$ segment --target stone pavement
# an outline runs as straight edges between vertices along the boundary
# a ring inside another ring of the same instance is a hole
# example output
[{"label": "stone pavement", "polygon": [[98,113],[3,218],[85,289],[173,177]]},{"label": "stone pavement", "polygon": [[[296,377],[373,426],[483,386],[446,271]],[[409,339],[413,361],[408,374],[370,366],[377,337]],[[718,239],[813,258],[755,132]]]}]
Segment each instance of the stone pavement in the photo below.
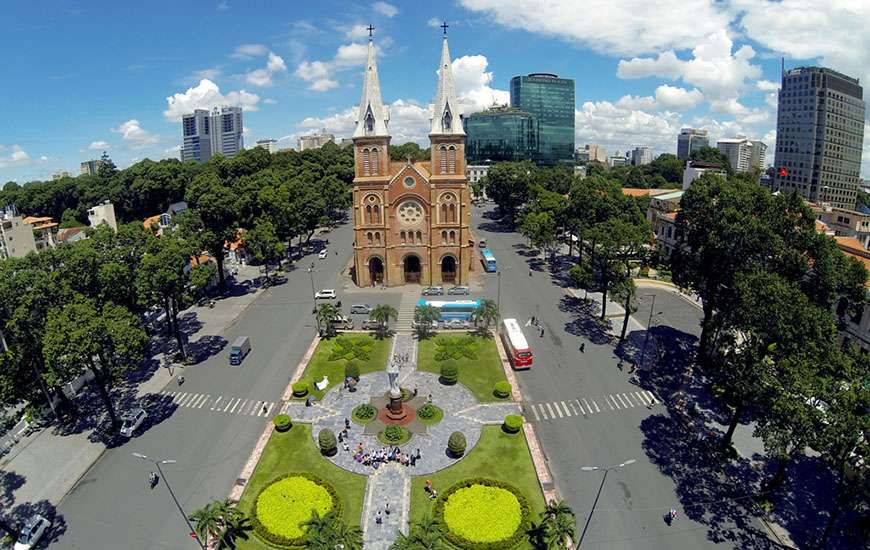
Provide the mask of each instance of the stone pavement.
[{"label": "stone pavement", "polygon": [[[411,480],[405,468],[396,463],[389,463],[368,477],[363,514],[364,549],[369,550],[386,550],[391,547],[400,531],[406,535],[409,529],[408,522],[410,507]],[[390,514],[386,513],[386,505],[389,504]],[[380,514],[381,524],[377,519]]]}]

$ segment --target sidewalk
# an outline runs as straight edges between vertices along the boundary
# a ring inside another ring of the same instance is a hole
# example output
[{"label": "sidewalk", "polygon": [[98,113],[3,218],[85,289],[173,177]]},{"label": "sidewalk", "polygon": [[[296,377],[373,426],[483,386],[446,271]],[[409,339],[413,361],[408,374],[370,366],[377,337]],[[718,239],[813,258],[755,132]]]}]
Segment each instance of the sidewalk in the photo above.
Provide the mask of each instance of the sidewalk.
[{"label": "sidewalk", "polygon": [[[91,430],[69,435],[59,435],[50,427],[20,441],[0,463],[2,479],[12,495],[8,509],[19,505],[46,502],[56,506],[105,450],[104,444],[89,441]],[[183,311],[181,316],[195,314],[202,326],[193,334],[189,335],[188,342],[193,343],[203,337],[222,334],[259,295],[262,289],[258,288],[252,292],[220,299],[214,308],[195,306]],[[164,368],[157,368],[150,378],[139,385],[136,394],[137,398],[149,393],[156,393],[162,390],[180,370],[176,365],[171,372]],[[259,268],[241,265],[237,280],[241,283],[259,276]],[[153,356],[153,360],[162,361],[162,352]]]}]

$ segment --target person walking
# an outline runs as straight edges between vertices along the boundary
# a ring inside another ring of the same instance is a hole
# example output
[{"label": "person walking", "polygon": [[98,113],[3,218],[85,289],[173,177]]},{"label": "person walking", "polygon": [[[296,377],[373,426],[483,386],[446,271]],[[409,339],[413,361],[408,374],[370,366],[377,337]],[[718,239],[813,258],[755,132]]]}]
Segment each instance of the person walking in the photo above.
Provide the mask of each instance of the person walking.
[{"label": "person walking", "polygon": [[345,429],[349,429],[350,427],[350,421],[347,417],[344,419]]},{"label": "person walking", "polygon": [[389,515],[391,513],[390,504],[388,501],[385,504],[385,506],[384,511],[386,515]]},{"label": "person walking", "polygon": [[375,520],[377,525],[381,525],[383,522],[382,514],[380,510],[378,510],[376,516]]},{"label": "person walking", "polygon": [[[585,343],[581,343],[579,347],[579,351],[582,353],[585,353]],[[620,364],[621,366],[621,361]]]}]

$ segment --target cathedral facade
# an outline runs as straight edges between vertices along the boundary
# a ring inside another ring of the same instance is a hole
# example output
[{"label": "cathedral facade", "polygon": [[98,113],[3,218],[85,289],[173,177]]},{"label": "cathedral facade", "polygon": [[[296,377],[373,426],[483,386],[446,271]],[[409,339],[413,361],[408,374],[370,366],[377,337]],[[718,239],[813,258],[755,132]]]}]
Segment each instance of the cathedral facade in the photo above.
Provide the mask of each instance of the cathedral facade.
[{"label": "cathedral facade", "polygon": [[457,101],[446,34],[443,41],[436,98],[431,111],[430,131],[431,155],[429,161],[390,161],[389,111],[382,103],[373,43],[370,38],[362,95],[353,139],[355,170],[353,194],[354,245],[354,280],[358,286],[399,286],[407,284],[437,285],[442,284],[467,285],[476,260],[475,246],[470,231],[470,195],[465,173],[465,140],[461,107]]}]

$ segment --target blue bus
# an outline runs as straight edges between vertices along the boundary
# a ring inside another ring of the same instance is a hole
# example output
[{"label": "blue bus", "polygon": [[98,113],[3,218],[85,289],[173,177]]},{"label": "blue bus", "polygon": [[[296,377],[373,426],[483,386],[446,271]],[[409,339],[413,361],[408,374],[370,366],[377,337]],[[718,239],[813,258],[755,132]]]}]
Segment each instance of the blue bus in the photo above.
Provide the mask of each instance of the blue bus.
[{"label": "blue bus", "polygon": [[482,255],[484,267],[486,272],[497,272],[497,265],[496,260],[489,248],[484,248],[482,251]]},{"label": "blue bus", "polygon": [[428,305],[436,308],[440,314],[440,321],[445,321],[453,319],[469,320],[472,314],[480,305],[480,300],[465,300],[449,301],[431,300],[419,299],[417,306],[424,306]]}]

